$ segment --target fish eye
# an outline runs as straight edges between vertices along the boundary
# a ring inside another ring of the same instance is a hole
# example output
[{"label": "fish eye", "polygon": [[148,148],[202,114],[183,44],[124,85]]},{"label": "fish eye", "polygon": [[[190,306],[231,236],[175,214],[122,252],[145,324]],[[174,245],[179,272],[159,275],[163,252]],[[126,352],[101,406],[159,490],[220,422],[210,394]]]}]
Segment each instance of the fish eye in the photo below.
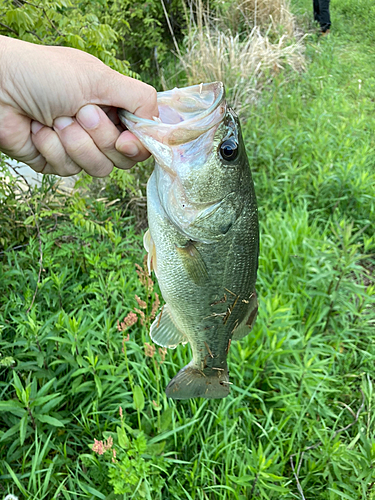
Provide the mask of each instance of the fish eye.
[{"label": "fish eye", "polygon": [[220,146],[220,154],[222,158],[223,159],[227,161],[232,161],[236,159],[238,155],[238,146],[234,139],[228,139],[223,142]]}]

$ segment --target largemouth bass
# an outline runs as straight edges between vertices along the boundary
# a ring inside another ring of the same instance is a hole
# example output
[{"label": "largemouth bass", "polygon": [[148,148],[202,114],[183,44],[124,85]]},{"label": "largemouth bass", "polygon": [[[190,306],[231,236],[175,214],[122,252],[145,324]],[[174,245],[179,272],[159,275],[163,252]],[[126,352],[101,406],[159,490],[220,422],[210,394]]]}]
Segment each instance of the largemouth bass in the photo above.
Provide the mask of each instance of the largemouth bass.
[{"label": "largemouth bass", "polygon": [[134,133],[155,158],[155,168],[148,182],[147,195],[149,229],[144,236],[144,244],[148,254],[149,271],[154,270],[164,299],[166,303],[152,325],[149,334],[156,344],[169,348],[176,348],[178,344],[189,342],[192,352],[192,361],[171,380],[166,389],[167,396],[175,399],[202,398],[223,398],[231,392],[228,376],[227,356],[232,341],[240,339],[249,333],[254,323],[258,308],[255,286],[257,272],[259,240],[257,207],[254,187],[237,116],[226,104],[223,83],[215,82],[158,93],[159,118],[152,120],[141,119],[121,109],[120,118],[130,131]]}]

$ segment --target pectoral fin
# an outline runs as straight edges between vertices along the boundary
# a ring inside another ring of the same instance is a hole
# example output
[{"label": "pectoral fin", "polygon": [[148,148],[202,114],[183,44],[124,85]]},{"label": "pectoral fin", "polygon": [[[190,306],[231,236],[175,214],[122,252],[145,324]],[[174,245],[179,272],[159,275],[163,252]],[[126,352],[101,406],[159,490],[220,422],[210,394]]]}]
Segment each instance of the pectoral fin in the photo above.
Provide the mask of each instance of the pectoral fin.
[{"label": "pectoral fin", "polygon": [[154,270],[157,277],[157,269],[156,252],[156,248],[153,240],[150,233],[150,232],[149,228],[144,235],[143,242],[145,248],[148,253],[147,259],[147,263],[149,274],[151,274],[151,271]]},{"label": "pectoral fin", "polygon": [[239,340],[246,336],[252,329],[256,319],[258,311],[258,302],[256,292],[254,292],[249,299],[249,307],[248,312],[245,318],[241,324],[235,329],[231,340]]},{"label": "pectoral fin", "polygon": [[150,335],[152,340],[158,345],[172,349],[176,348],[179,343],[186,343],[189,341],[186,337],[177,327],[169,310],[168,305],[165,305],[161,311],[152,324],[150,330]]},{"label": "pectoral fin", "polygon": [[208,275],[207,269],[204,261],[199,251],[195,246],[193,241],[189,241],[185,246],[181,247],[176,247],[181,260],[186,271],[192,281],[196,284],[200,286],[204,285],[207,281]]}]

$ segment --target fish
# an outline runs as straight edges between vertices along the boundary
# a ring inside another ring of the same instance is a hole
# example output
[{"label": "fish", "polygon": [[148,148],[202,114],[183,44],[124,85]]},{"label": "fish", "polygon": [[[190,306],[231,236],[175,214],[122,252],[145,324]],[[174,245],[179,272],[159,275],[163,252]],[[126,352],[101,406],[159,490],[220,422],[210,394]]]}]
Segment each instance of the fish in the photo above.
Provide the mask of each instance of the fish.
[{"label": "fish", "polygon": [[238,117],[226,102],[223,82],[213,82],[160,92],[157,96],[159,115],[151,120],[138,117],[124,110],[118,110],[121,121],[140,141],[155,159],[155,168],[147,183],[147,210],[149,228],[144,236],[149,272],[154,271],[165,303],[149,329],[153,343],[172,349],[189,342],[193,359],[178,372],[165,388],[167,396],[174,399],[205,398],[209,399],[224,398],[230,393],[230,385],[227,358],[232,341],[238,341],[250,332],[257,316],[258,302],[255,286],[257,274],[259,247],[259,227],[256,195]]}]

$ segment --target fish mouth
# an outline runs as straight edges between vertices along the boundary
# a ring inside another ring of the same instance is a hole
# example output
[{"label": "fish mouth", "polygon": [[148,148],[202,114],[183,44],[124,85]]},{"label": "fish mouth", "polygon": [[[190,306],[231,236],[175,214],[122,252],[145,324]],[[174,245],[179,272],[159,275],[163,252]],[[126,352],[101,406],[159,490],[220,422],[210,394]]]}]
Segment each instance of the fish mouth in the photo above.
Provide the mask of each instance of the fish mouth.
[{"label": "fish mouth", "polygon": [[223,82],[214,82],[182,88],[177,88],[157,94],[157,99],[159,111],[159,117],[152,120],[141,118],[123,109],[118,110],[120,120],[143,144],[156,158],[163,149],[163,145],[171,147],[189,143],[217,125],[223,120],[226,111],[225,94]]}]

